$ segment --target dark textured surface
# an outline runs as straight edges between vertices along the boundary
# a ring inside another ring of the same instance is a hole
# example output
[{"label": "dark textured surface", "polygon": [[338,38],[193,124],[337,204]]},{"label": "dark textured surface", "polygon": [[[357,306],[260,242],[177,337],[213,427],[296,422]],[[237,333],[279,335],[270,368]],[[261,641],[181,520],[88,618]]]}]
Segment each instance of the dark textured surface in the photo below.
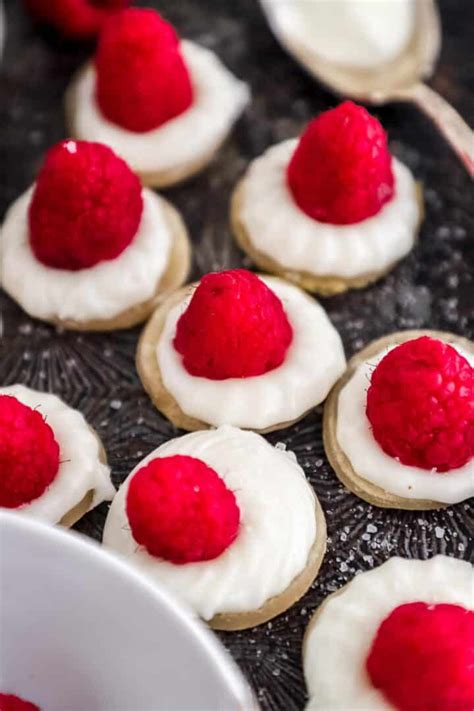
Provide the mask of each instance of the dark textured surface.
[{"label": "dark textured surface", "polygon": [[[301,641],[308,617],[323,598],[360,572],[375,566],[394,554],[411,557],[428,557],[437,551],[468,559],[473,526],[473,510],[467,502],[440,512],[415,513],[377,510],[344,491],[326,462],[321,439],[321,412],[320,408],[295,427],[269,437],[273,442],[284,441],[297,455],[320,498],[329,522],[328,553],[313,589],[285,615],[253,631],[219,635],[252,682],[263,708],[289,711],[302,708],[305,696],[301,665]],[[418,247],[391,275],[371,288],[326,300],[325,305],[343,338],[348,355],[376,337],[397,329],[428,327],[474,336],[474,214],[472,185],[464,171],[428,122],[409,106],[396,105],[378,111],[389,132],[392,149],[423,180],[427,214]],[[250,82],[254,100],[213,167],[187,185],[167,192],[185,216],[195,245],[194,274],[242,264],[241,254],[232,242],[228,225],[228,202],[231,189],[247,162],[270,144],[294,135],[314,113],[335,103],[333,97],[314,83],[283,53],[270,34],[254,0],[164,0],[153,4],[175,23],[182,34],[213,48],[236,73]],[[104,440],[117,486],[143,455],[177,433],[152,407],[141,387],[133,363],[138,330],[101,335],[62,333],[30,319],[4,295],[0,295],[1,339],[0,383],[20,382],[42,390],[52,390],[85,414]],[[7,0],[8,36],[0,96],[0,215],[33,179],[46,147],[64,136],[61,100],[70,76],[91,49],[65,44],[49,33],[37,30],[23,14],[19,0]],[[445,35],[442,56],[434,85],[474,124],[474,56],[472,52],[473,0],[445,0],[441,5]],[[100,539],[106,505],[84,517],[77,530]]]}]

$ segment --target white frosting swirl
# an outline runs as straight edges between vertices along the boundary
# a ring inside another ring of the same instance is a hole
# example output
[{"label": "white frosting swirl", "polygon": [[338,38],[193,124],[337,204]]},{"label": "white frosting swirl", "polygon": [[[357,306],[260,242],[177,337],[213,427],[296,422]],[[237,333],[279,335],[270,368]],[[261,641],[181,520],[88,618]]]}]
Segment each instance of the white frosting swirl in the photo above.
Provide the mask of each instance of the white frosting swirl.
[{"label": "white frosting swirl", "polygon": [[[425,499],[448,504],[458,503],[474,495],[474,458],[461,467],[442,473],[403,464],[397,459],[386,454],[375,439],[366,413],[367,389],[374,369],[382,359],[393,347],[384,350],[359,366],[339,394],[337,413],[337,423],[336,434],[339,445],[345,453],[357,474],[388,492],[409,499]],[[474,355],[465,351],[455,343],[450,344],[474,366]]]},{"label": "white frosting swirl", "polygon": [[395,193],[391,200],[374,216],[356,224],[340,225],[318,222],[304,213],[297,205],[287,184],[286,169],[297,145],[298,140],[287,140],[270,148],[250,165],[243,184],[242,202],[239,216],[255,249],[273,259],[285,268],[321,276],[336,276],[346,278],[354,278],[372,272],[384,271],[408,253],[414,245],[416,230],[420,215],[414,180],[408,168],[394,158]]},{"label": "white frosting swirl", "polygon": [[93,497],[90,509],[113,498],[115,490],[110,480],[110,468],[101,462],[99,456],[99,442],[81,413],[67,405],[55,395],[33,390],[18,384],[0,388],[0,395],[11,395],[24,404],[39,411],[52,429],[56,441],[60,449],[60,467],[55,479],[40,497],[14,510],[19,513],[25,514],[46,522],[56,523],[82,500],[89,491],[93,490]]},{"label": "white frosting swirl", "polygon": [[365,669],[365,663],[375,636],[382,621],[398,606],[417,601],[432,604],[445,603],[459,605],[471,610],[473,606],[474,575],[472,566],[467,562],[439,555],[427,560],[410,560],[394,557],[372,571],[357,575],[341,593],[327,600],[305,640],[304,657],[304,671],[310,698],[307,709],[326,711],[333,709],[357,711],[392,711],[394,707],[387,701],[380,691],[373,687]]},{"label": "white frosting swirl", "polygon": [[282,364],[273,370],[259,376],[213,380],[188,374],[182,363],[182,358],[173,345],[177,322],[191,299],[192,292],[169,312],[157,348],[157,358],[165,388],[174,398],[185,414],[215,426],[227,424],[250,429],[263,429],[296,419],[324,400],[332,386],[345,369],[345,358],[341,340],[323,308],[313,299],[298,288],[279,279],[270,277],[259,277],[281,300],[293,330],[293,339]]},{"label": "white frosting swirl", "polygon": [[[226,426],[218,429],[192,433],[169,441],[148,455],[131,473],[119,490],[110,508],[105,527],[103,541],[105,545],[118,551],[153,580],[161,583],[207,621],[219,613],[236,613],[256,610],[270,598],[284,592],[293,580],[305,567],[316,536],[315,498],[302,470],[293,455],[273,447],[260,435]],[[240,511],[241,522],[237,539],[218,557],[209,561],[177,565],[152,556],[133,539],[125,508],[128,486],[136,471],[153,459],[177,454],[195,457],[214,469],[235,494]]]},{"label": "white frosting swirl", "polygon": [[142,173],[171,170],[207,158],[225,138],[249,100],[249,92],[247,86],[228,71],[213,52],[189,41],[182,41],[181,46],[184,59],[190,73],[194,91],[194,100],[189,109],[154,130],[142,133],[131,132],[107,120],[100,111],[95,96],[95,70],[92,65],[88,66],[76,85],[76,111],[73,119],[75,135],[79,138],[101,142],[110,146],[135,170]]},{"label": "white frosting swirl", "polygon": [[160,197],[148,189],[143,189],[143,212],[137,234],[127,248],[115,259],[101,262],[89,268],[73,271],[49,267],[38,261],[31,248],[29,238],[28,211],[33,189],[31,188],[14,202],[8,211],[0,235],[0,278],[3,288],[31,316],[46,320],[71,320],[86,322],[97,319],[113,318],[125,310],[154,296],[160,278],[167,268],[172,238],[165,220]]}]

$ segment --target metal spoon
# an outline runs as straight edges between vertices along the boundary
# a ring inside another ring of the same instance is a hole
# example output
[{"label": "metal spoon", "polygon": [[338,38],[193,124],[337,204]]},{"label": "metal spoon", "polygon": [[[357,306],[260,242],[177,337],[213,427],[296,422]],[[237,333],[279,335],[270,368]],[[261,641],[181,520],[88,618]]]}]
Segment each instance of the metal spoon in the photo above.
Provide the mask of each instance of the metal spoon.
[{"label": "metal spoon", "polygon": [[454,150],[472,177],[474,177],[474,133],[467,124],[450,104],[421,80],[431,75],[440,51],[441,39],[440,19],[435,0],[415,0],[415,30],[408,46],[397,59],[374,69],[364,69],[333,63],[318,55],[317,50],[302,44],[288,30],[287,23],[282,21],[284,13],[279,12],[285,0],[259,0],[271,29],[284,48],[317,79],[338,94],[368,103],[377,105],[393,101],[413,102],[431,119]]}]

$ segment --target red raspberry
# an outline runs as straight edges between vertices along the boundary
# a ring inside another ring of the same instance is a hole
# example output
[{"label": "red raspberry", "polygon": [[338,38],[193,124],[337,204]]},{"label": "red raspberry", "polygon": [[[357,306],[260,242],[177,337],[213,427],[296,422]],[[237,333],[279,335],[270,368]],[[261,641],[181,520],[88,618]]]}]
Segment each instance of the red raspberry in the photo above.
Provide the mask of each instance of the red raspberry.
[{"label": "red raspberry", "polygon": [[40,711],[39,707],[32,703],[24,700],[15,695],[7,694],[0,693],[0,711]]},{"label": "red raspberry", "polygon": [[97,99],[102,113],[112,122],[132,132],[146,132],[154,129],[188,109],[193,100],[193,91],[190,76],[181,55],[179,40],[172,26],[163,20],[158,13],[150,9],[130,9],[118,13],[108,20],[100,36],[95,63],[97,72]]},{"label": "red raspberry", "polygon": [[178,321],[173,347],[183,356],[183,365],[190,374],[216,380],[249,377],[263,374],[277,367],[282,363],[293,336],[292,329],[280,300],[255,274],[242,269],[207,274],[202,278],[186,310]]},{"label": "red raspberry", "polygon": [[0,395],[0,506],[8,508],[16,508],[37,499],[55,479],[59,469],[59,448],[51,428],[40,413],[25,405],[12,396]]},{"label": "red raspberry", "polygon": [[240,513],[235,497],[215,471],[200,460],[189,456],[174,455],[169,457],[157,458],[137,471],[131,480],[127,495],[126,510],[134,539],[146,548],[151,555],[179,564],[213,559],[220,555],[235,539],[238,532]]},{"label": "red raspberry", "polygon": [[471,459],[474,453],[474,371],[465,358],[451,346],[441,341],[425,336],[402,344],[390,351],[380,362],[373,373],[367,395],[366,413],[372,427],[375,439],[386,453],[400,460],[403,464],[443,472],[463,466]]},{"label": "red raspberry", "polygon": [[362,107],[347,100],[334,109],[322,113],[309,124],[303,134],[287,168],[287,180],[296,203],[308,216],[323,223],[342,224],[353,224],[377,214],[394,193],[394,178],[391,165],[392,159],[388,150],[386,133],[377,119],[373,117]]},{"label": "red raspberry", "polygon": [[91,267],[101,261],[113,259],[123,252],[133,239],[139,227],[143,206],[140,182],[123,160],[118,157],[105,145],[80,141],[66,140],[52,147],[48,152],[36,184],[29,210],[30,244],[37,259],[48,266],[61,269],[76,270]]},{"label": "red raspberry", "polygon": [[75,39],[88,39],[96,36],[107,18],[113,13],[129,4],[129,0],[24,0],[27,8],[41,21],[49,24],[65,36]]},{"label": "red raspberry", "polygon": [[398,711],[471,711],[474,707],[474,613],[460,606],[448,604],[429,605],[422,602],[414,602],[396,607],[379,627],[365,666],[373,685],[378,688]]}]

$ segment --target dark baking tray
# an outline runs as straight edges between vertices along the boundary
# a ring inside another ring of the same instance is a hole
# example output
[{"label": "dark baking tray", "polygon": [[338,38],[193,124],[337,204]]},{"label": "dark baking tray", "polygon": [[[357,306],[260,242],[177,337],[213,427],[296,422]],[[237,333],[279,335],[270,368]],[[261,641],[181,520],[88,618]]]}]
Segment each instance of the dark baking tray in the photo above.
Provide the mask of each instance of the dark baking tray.
[{"label": "dark baking tray", "polygon": [[[269,436],[271,442],[283,441],[296,453],[325,509],[329,528],[328,550],[320,574],[311,590],[287,614],[248,632],[218,634],[251,682],[263,708],[290,711],[303,708],[305,697],[301,659],[301,638],[310,615],[325,596],[349,581],[357,572],[367,570],[394,555],[425,558],[439,552],[466,559],[472,557],[473,509],[468,502],[437,512],[400,512],[373,508],[345,491],[327,463],[321,439],[321,411],[320,407],[296,426]],[[398,329],[431,327],[474,337],[474,221],[473,186],[468,176],[427,120],[408,105],[391,105],[377,111],[388,130],[393,152],[409,165],[425,188],[426,216],[417,248],[391,275],[370,288],[324,300],[324,305],[342,335],[348,356],[374,338]],[[231,189],[249,161],[273,143],[295,135],[316,112],[335,104],[335,98],[315,83],[276,45],[255,0],[167,0],[151,3],[176,25],[181,33],[215,50],[232,70],[251,84],[254,100],[218,158],[207,171],[182,187],[167,191],[167,196],[182,210],[194,241],[194,278],[207,271],[248,264],[232,240],[227,219]],[[4,294],[0,296],[1,336],[0,383],[20,382],[41,390],[51,390],[83,412],[104,439],[116,486],[143,455],[179,433],[154,410],[142,388],[134,367],[134,355],[139,329],[103,334],[63,333],[29,318]],[[67,43],[33,25],[23,13],[20,0],[7,0],[8,36],[3,66],[0,101],[0,214],[32,181],[46,147],[65,136],[61,101],[70,77],[92,48]],[[474,3],[470,0],[445,0],[441,5],[444,33],[443,52],[433,85],[474,124],[474,68],[473,53]],[[106,504],[83,518],[76,529],[99,540],[107,510]]]}]

